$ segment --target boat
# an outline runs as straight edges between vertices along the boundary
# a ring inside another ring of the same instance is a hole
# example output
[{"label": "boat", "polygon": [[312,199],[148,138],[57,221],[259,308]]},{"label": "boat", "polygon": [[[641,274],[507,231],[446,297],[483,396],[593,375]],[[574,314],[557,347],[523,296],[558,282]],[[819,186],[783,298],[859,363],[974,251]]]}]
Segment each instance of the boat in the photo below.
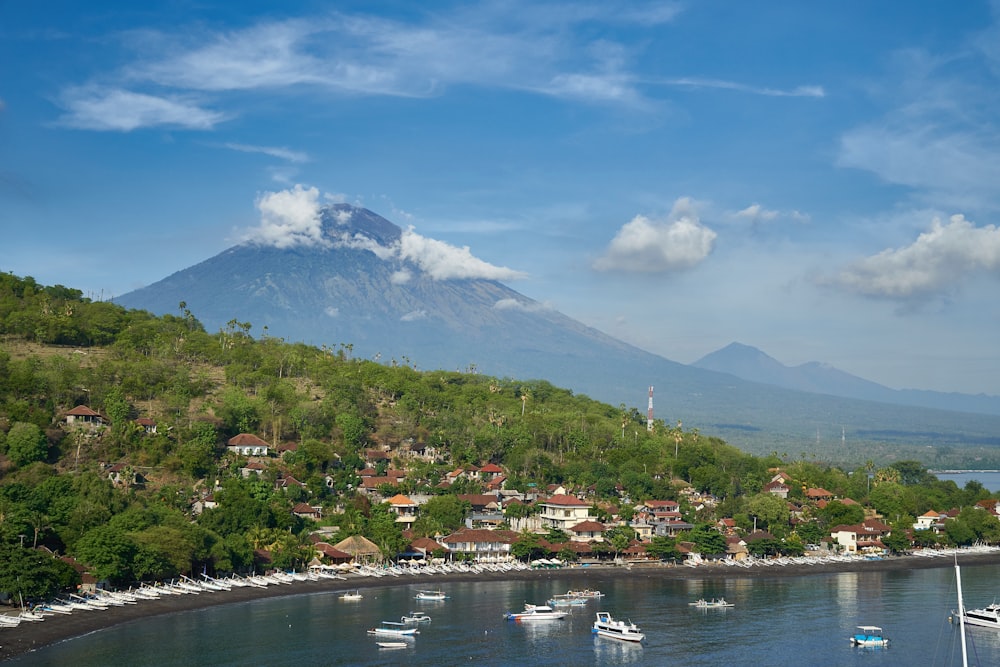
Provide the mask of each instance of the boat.
[{"label": "boat", "polygon": [[688,604],[691,606],[698,608],[728,608],[736,606],[732,603],[728,602],[723,598],[707,600],[703,598]]},{"label": "boat", "polygon": [[569,594],[557,594],[548,600],[548,604],[554,607],[585,606],[588,600],[584,598],[576,597]]},{"label": "boat", "polygon": [[503,615],[508,620],[521,622],[530,621],[540,621],[561,620],[568,614],[566,612],[558,611],[547,605],[536,605],[526,603],[523,612],[508,612]]},{"label": "boat", "polygon": [[632,642],[641,642],[645,639],[645,635],[641,632],[640,628],[630,621],[617,620],[613,618],[609,612],[596,612],[596,619],[593,625],[592,633],[597,635],[603,637]]},{"label": "boat", "polygon": [[422,623],[431,622],[431,617],[424,612],[416,611],[412,611],[401,617],[401,622],[406,623]]},{"label": "boat", "polygon": [[387,642],[376,642],[376,645],[381,649],[395,649],[406,648],[410,645],[408,643],[400,641],[389,641]]},{"label": "boat", "polygon": [[363,595],[358,591],[350,591],[343,593],[340,597],[341,600],[354,601],[363,599]]},{"label": "boat", "polygon": [[440,601],[448,599],[449,596],[442,591],[438,590],[421,590],[416,593],[415,599],[429,601]]},{"label": "boat", "polygon": [[417,634],[418,630],[414,627],[410,627],[400,622],[386,621],[382,621],[380,625],[368,630],[368,634],[375,635],[410,636]]},{"label": "boat", "polygon": [[570,590],[565,595],[569,597],[586,600],[604,597],[604,595],[601,591],[588,589],[583,589],[581,590]]},{"label": "boat", "polygon": [[856,646],[867,647],[887,647],[889,642],[888,638],[884,636],[883,629],[877,626],[857,626],[858,632],[849,638],[851,643]]}]

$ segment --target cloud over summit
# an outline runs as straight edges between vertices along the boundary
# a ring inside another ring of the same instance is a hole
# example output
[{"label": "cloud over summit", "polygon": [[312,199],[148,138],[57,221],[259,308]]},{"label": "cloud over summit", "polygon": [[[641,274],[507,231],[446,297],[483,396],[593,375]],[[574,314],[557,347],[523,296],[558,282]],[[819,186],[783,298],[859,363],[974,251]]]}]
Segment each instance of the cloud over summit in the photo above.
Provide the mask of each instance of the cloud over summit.
[{"label": "cloud over summit", "polygon": [[[256,206],[260,212],[260,223],[243,235],[243,241],[285,249],[299,246],[325,248],[336,247],[370,251],[382,260],[406,263],[434,280],[468,279],[511,280],[525,277],[524,273],[505,267],[496,266],[474,256],[468,246],[458,247],[418,234],[411,225],[402,231],[399,241],[390,245],[382,245],[372,238],[357,232],[324,232],[323,226],[324,208],[320,201],[320,191],[316,188],[297,185],[289,190],[266,193],[257,198]],[[394,271],[392,279],[395,284],[403,284],[412,278],[412,271],[405,267]],[[348,222],[345,210],[334,213],[334,223],[340,227]]]}]

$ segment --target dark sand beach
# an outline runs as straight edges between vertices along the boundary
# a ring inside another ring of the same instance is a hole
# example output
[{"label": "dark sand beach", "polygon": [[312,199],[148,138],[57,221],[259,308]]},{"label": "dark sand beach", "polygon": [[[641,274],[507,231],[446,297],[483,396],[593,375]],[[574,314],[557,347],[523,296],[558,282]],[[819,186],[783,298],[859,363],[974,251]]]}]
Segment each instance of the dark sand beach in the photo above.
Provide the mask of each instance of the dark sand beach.
[{"label": "dark sand beach", "polygon": [[[925,557],[905,556],[879,560],[745,568],[717,565],[703,565],[696,567],[643,564],[629,567],[605,566],[576,567],[550,570],[527,570],[502,573],[465,573],[439,574],[405,578],[348,576],[346,580],[320,580],[271,585],[265,588],[235,587],[229,591],[167,596],[120,607],[52,616],[41,622],[23,622],[16,628],[0,628],[0,662],[57,642],[107,628],[156,616],[222,605],[241,604],[267,598],[299,595],[318,592],[377,588],[426,582],[437,584],[455,581],[474,581],[581,578],[599,580],[621,577],[659,579],[750,578],[804,576],[853,571],[879,571],[949,567],[955,563],[951,557]],[[1000,551],[985,553],[959,553],[959,565],[966,566],[1000,564]]]}]

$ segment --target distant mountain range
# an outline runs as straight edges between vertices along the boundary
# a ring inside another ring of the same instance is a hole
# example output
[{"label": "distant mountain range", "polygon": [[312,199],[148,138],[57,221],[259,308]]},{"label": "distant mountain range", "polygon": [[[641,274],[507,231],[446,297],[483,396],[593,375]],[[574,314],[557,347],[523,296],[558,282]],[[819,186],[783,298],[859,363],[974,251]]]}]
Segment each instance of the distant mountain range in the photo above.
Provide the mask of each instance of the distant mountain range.
[{"label": "distant mountain range", "polygon": [[902,443],[911,448],[931,444],[991,446],[1000,444],[1000,409],[976,415],[913,407],[885,399],[892,393],[859,395],[837,388],[830,375],[815,373],[812,385],[805,385],[806,372],[781,374],[782,365],[759,360],[756,372],[746,350],[728,348],[688,366],[631,346],[572,319],[491,279],[442,279],[401,248],[405,233],[397,226],[368,210],[340,204],[323,209],[321,242],[284,248],[244,242],[214,257],[117,299],[120,304],[161,314],[176,313],[181,302],[211,331],[223,329],[232,321],[251,323],[253,336],[267,335],[347,351],[354,356],[412,365],[422,370],[440,369],[482,373],[525,380],[544,380],[614,405],[638,406],[644,414],[649,386],[654,386],[655,417],[719,436],[750,451],[844,447],[848,431],[852,441]]},{"label": "distant mountain range", "polygon": [[794,390],[884,403],[977,413],[1000,415],[1000,396],[976,395],[918,390],[896,390],[858,377],[819,362],[809,362],[793,367],[785,366],[757,348],[735,342],[692,363],[696,367],[732,375],[746,380]]}]

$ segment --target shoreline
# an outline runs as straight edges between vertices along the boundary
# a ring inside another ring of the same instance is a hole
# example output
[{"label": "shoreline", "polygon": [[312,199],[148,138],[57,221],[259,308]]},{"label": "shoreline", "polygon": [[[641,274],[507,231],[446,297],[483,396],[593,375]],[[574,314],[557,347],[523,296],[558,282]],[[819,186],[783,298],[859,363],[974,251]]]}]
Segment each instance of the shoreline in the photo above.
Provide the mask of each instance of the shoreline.
[{"label": "shoreline", "polygon": [[[83,611],[67,615],[51,616],[40,622],[23,622],[17,627],[0,629],[0,662],[61,642],[102,630],[162,615],[265,599],[328,592],[375,589],[407,585],[419,582],[440,583],[507,580],[613,578],[680,579],[746,579],[822,575],[850,572],[874,572],[951,567],[955,561],[946,557],[898,556],[879,561],[863,561],[747,568],[709,564],[693,567],[656,564],[634,564],[630,567],[603,565],[540,570],[522,570],[500,573],[456,573],[409,576],[405,578],[347,575],[346,580],[332,579],[275,584],[264,588],[238,587],[225,591],[163,597],[120,607],[113,606],[106,610]],[[960,553],[959,565],[968,566],[1000,564],[1000,551]]]}]

